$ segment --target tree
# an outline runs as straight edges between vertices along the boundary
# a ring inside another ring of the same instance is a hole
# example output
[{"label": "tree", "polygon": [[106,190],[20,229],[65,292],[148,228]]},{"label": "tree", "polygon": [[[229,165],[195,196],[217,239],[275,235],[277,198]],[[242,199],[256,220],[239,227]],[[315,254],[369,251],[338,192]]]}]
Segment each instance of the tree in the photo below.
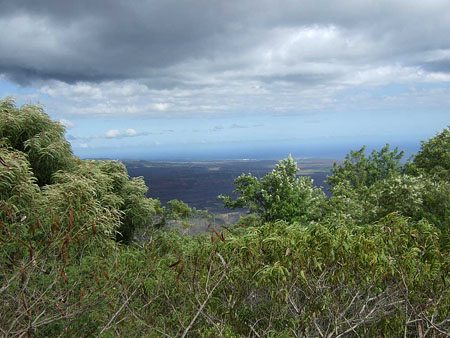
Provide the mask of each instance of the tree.
[{"label": "tree", "polygon": [[115,196],[117,200],[117,206],[122,215],[121,222],[116,238],[120,241],[126,243],[130,243],[133,239],[135,231],[138,227],[152,224],[152,217],[160,212],[159,201],[145,197],[148,190],[143,177],[136,177],[130,178],[126,169],[123,163],[116,161],[101,161],[96,163],[101,172],[107,175],[111,180],[111,184],[112,192]]},{"label": "tree", "polygon": [[349,153],[342,164],[335,164],[328,181],[332,186],[332,197],[328,200],[327,217],[331,219],[338,217],[359,224],[369,224],[375,222],[391,213],[396,212],[416,220],[425,219],[442,230],[445,236],[448,236],[450,225],[450,185],[447,158],[449,153],[448,149],[450,140],[448,129],[428,141],[422,143],[422,148],[411,163],[401,164],[403,152],[399,152],[397,148],[391,151],[387,145],[379,151],[373,151],[368,158],[365,154],[365,147]]},{"label": "tree", "polygon": [[[159,202],[145,197],[147,189],[142,178],[130,178],[124,165],[118,162],[80,160],[72,154],[69,144],[64,138],[64,128],[58,123],[51,120],[40,107],[32,105],[16,108],[12,99],[0,101],[0,291],[3,301],[0,316],[0,335],[13,336],[55,336],[77,321],[75,331],[89,335],[90,330],[98,328],[91,314],[107,305],[105,295],[121,285],[116,282],[111,283],[107,275],[101,283],[97,275],[105,266],[105,259],[112,259],[119,251],[114,239],[128,243],[132,241],[135,229],[140,226],[150,224]],[[96,283],[91,279],[96,275]]]},{"label": "tree", "polygon": [[367,200],[370,206],[370,216],[367,221],[375,221],[391,213],[398,212],[417,221],[424,219],[442,230],[450,227],[450,182],[438,181],[429,176],[424,175],[414,176],[404,174],[404,175],[391,176],[384,180],[378,182],[372,186],[366,200]]},{"label": "tree", "polygon": [[222,195],[218,197],[223,201],[225,206],[229,208],[247,208],[251,211],[259,215],[263,221],[273,221],[277,220],[294,221],[306,221],[318,219],[321,214],[321,207],[325,199],[325,196],[321,189],[314,187],[312,179],[308,177],[297,177],[299,169],[294,159],[290,155],[287,159],[280,161],[272,171],[260,179],[250,174],[244,174],[235,179],[234,183],[235,187],[234,193],[238,195],[234,201],[230,196]]},{"label": "tree", "polygon": [[423,174],[431,175],[443,180],[450,180],[450,127],[448,127],[429,140],[421,142],[421,148],[414,158],[408,169],[414,174],[425,173]]},{"label": "tree", "polygon": [[388,177],[393,174],[402,172],[403,168],[400,161],[404,155],[404,151],[400,151],[396,148],[390,151],[390,147],[387,143],[380,151],[373,150],[367,158],[366,153],[366,145],[357,151],[351,151],[346,156],[342,164],[335,163],[332,170],[332,174],[328,178],[328,183],[334,186],[343,181],[347,181],[351,187],[356,188],[369,187],[376,182]]},{"label": "tree", "polygon": [[390,177],[400,175],[404,170],[401,162],[404,152],[395,147],[392,151],[387,143],[379,151],[373,150],[368,157],[366,154],[366,145],[357,151],[351,151],[346,156],[343,163],[335,163],[327,180],[331,187],[331,196],[327,203],[327,217],[331,218],[336,217],[342,218],[359,224],[366,223],[373,221],[378,215],[374,210],[374,206],[370,197],[375,185]]},{"label": "tree", "polygon": [[26,105],[20,108],[16,107],[12,99],[0,100],[0,144],[5,152],[5,158],[10,158],[11,151],[24,160],[23,168],[29,167],[32,182],[44,188],[40,195],[52,193],[62,199],[46,206],[52,210],[60,208],[64,214],[75,205],[81,205],[79,214],[81,219],[86,215],[95,215],[95,211],[89,211],[88,206],[97,206],[101,209],[110,210],[113,215],[120,215],[119,222],[106,218],[110,235],[117,233],[117,240],[127,243],[131,243],[136,228],[152,224],[152,217],[159,211],[159,201],[151,199],[145,197],[148,190],[142,177],[130,178],[124,165],[116,161],[95,161],[81,160],[73,155],[70,145],[64,137],[64,128],[60,123],[52,121],[39,105]]},{"label": "tree", "polygon": [[189,217],[193,214],[193,210],[192,209],[189,205],[184,202],[180,200],[175,199],[167,202],[166,211],[166,218],[171,219],[185,219]]},{"label": "tree", "polygon": [[70,145],[64,137],[64,127],[59,123],[51,120],[44,112],[42,107],[37,105],[26,105],[20,108],[16,107],[12,99],[8,98],[0,101],[0,138],[4,144],[9,146],[17,150],[27,154],[32,169],[39,185],[41,186],[52,183],[52,175],[59,170],[67,170],[73,166],[75,161]]}]

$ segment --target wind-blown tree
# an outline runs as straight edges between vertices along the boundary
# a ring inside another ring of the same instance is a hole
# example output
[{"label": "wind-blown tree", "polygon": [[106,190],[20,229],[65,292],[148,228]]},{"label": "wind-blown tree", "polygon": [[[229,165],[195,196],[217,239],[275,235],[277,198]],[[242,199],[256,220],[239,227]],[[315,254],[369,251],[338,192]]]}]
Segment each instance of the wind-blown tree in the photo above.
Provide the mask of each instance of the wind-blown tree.
[{"label": "wind-blown tree", "polygon": [[450,248],[450,127],[447,127],[441,132],[437,134],[433,137],[421,143],[421,148],[407,167],[407,172],[418,177],[423,179],[429,183],[426,186],[423,200],[426,207],[424,211],[424,217],[440,228],[442,232],[442,241],[445,247]]},{"label": "wind-blown tree", "polygon": [[428,140],[421,143],[421,148],[414,158],[409,168],[410,171],[416,174],[421,173],[434,176],[440,179],[450,181],[450,127],[448,127],[444,130]]},{"label": "wind-blown tree", "polygon": [[0,138],[2,142],[17,150],[26,153],[30,164],[39,185],[41,186],[52,183],[52,175],[59,170],[67,170],[73,166],[75,161],[70,145],[64,137],[64,127],[59,123],[51,120],[44,112],[42,107],[37,105],[26,105],[20,108],[15,107],[13,99],[10,98],[0,101]]},{"label": "wind-blown tree", "polygon": [[429,176],[423,175],[417,176],[405,175],[392,176],[384,180],[378,182],[371,187],[366,200],[369,204],[370,208],[366,214],[368,222],[377,220],[393,212],[398,212],[405,216],[410,217],[415,220],[425,219],[436,226],[441,229],[448,228],[450,224],[450,182],[438,181]]},{"label": "wind-blown tree", "polygon": [[[105,253],[110,251],[112,237],[120,223],[120,215],[117,210],[103,206],[97,196],[106,188],[93,172],[90,180],[72,173],[58,172],[54,184],[47,185],[42,189],[38,186],[26,154],[12,148],[0,147],[0,293],[2,297],[2,308],[0,312],[1,336],[35,336],[38,331],[44,336],[54,336],[57,332],[41,332],[42,328],[65,319],[74,318],[93,306],[99,300],[101,295],[78,285],[76,276],[81,271],[77,268],[82,260],[97,254],[99,249]],[[96,300],[91,304],[78,302],[80,292],[89,299]]]},{"label": "wind-blown tree", "polygon": [[[115,162],[89,161],[76,158],[63,136],[64,130],[60,124],[50,120],[40,107],[30,106],[16,108],[11,99],[0,102],[0,291],[3,301],[0,316],[0,336],[35,336],[37,331],[42,336],[56,336],[66,329],[69,322],[78,321],[79,328],[90,325],[94,308],[100,311],[105,303],[105,294],[119,283],[108,279],[103,283],[92,284],[92,279],[104,265],[103,259],[109,256],[114,257],[119,247],[115,244],[114,239],[129,243],[137,226],[151,224],[155,208],[160,202],[144,197],[147,189],[142,178],[130,179],[123,164]],[[87,336],[95,325],[83,331]]]},{"label": "wind-blown tree", "polygon": [[328,201],[327,214],[329,218],[340,217],[359,224],[368,224],[376,221],[392,212],[398,212],[405,216],[410,217],[416,220],[426,219],[446,233],[450,227],[450,182],[448,161],[450,141],[450,133],[448,129],[427,141],[422,143],[422,148],[411,163],[401,164],[403,152],[399,152],[397,148],[391,151],[387,145],[379,151],[374,151],[367,157],[365,153],[365,147],[358,151],[350,152],[342,164],[335,164],[328,181],[331,185],[332,196]]},{"label": "wind-blown tree", "polygon": [[392,151],[387,143],[380,151],[373,150],[369,156],[366,156],[366,145],[357,151],[351,151],[345,158],[344,162],[340,164],[335,163],[331,174],[328,178],[328,183],[333,187],[345,181],[354,189],[369,187],[375,183],[388,177],[393,174],[398,174],[403,171],[403,167],[400,161],[404,155],[404,152],[395,147]]},{"label": "wind-blown tree", "polygon": [[[60,123],[52,121],[39,105],[27,105],[17,109],[12,99],[0,100],[0,137],[2,148],[13,150],[27,161],[32,172],[33,181],[43,188],[43,195],[49,191],[63,190],[64,184],[73,184],[66,187],[66,196],[48,207],[62,207],[69,200],[82,205],[87,204],[83,196],[93,190],[95,203],[120,215],[120,222],[111,224],[109,235],[117,233],[117,240],[128,243],[133,239],[134,232],[137,227],[151,224],[153,215],[159,211],[159,201],[146,198],[145,195],[148,189],[145,184],[143,178],[130,178],[124,165],[120,162],[108,161],[83,161],[75,157],[72,152],[69,144],[64,137],[64,128]],[[75,188],[77,184],[84,186],[84,190]],[[84,214],[80,209],[80,215]]]},{"label": "wind-blown tree", "polygon": [[290,155],[287,159],[280,161],[272,171],[260,179],[250,174],[244,174],[235,179],[234,183],[235,187],[234,193],[237,194],[236,200],[229,196],[222,195],[218,197],[223,201],[225,206],[229,208],[248,208],[250,212],[255,213],[260,216],[263,221],[271,221],[282,220],[289,221],[304,221],[315,220],[321,217],[321,210],[325,199],[325,195],[321,189],[314,187],[312,179],[308,177],[298,177],[298,173],[299,169],[295,160]]},{"label": "wind-blown tree", "polygon": [[152,224],[152,217],[161,212],[160,204],[158,200],[150,199],[145,197],[148,190],[143,177],[136,177],[130,178],[126,169],[123,163],[116,161],[102,161],[96,163],[101,172],[111,178],[112,193],[117,197],[117,206],[122,213],[121,224],[118,230],[117,239],[122,242],[129,243],[133,240],[134,233],[136,228]]},{"label": "wind-blown tree", "polygon": [[338,217],[361,224],[377,220],[380,215],[374,211],[374,206],[370,198],[373,187],[388,178],[399,175],[404,171],[401,162],[404,153],[396,148],[391,150],[389,145],[387,144],[378,151],[374,150],[367,156],[365,145],[359,151],[351,151],[346,156],[342,163],[335,163],[327,180],[331,187],[331,197],[327,202],[327,217]]}]

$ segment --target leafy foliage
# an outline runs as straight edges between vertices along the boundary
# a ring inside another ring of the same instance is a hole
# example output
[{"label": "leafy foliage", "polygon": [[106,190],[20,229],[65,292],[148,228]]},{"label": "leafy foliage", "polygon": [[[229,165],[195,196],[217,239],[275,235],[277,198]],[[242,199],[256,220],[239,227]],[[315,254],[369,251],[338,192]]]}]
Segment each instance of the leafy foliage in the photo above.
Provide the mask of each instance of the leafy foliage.
[{"label": "leafy foliage", "polygon": [[[444,172],[440,161],[436,161],[428,170],[422,170],[418,163],[423,163],[424,150],[417,155],[412,163],[407,163],[403,166],[400,162],[403,153],[399,152],[397,148],[392,151],[386,145],[378,152],[374,150],[369,157],[365,157],[364,148],[357,152],[350,152],[343,164],[335,164],[332,173],[328,180],[332,187],[332,195],[328,202],[327,218],[339,217],[358,224],[371,223],[393,212],[397,212],[417,220],[426,219],[446,233],[450,227],[450,198],[448,193],[450,188],[450,179],[440,179]],[[447,131],[445,131],[429,141],[422,144],[422,149],[428,149],[428,144],[441,144],[440,150],[441,158],[445,157],[442,144]]]},{"label": "leafy foliage", "polygon": [[245,207],[260,216],[263,221],[269,221],[284,220],[289,221],[300,220],[304,221],[318,219],[321,214],[321,207],[324,201],[325,197],[322,191],[314,186],[312,180],[308,177],[298,177],[298,165],[290,155],[288,158],[279,162],[274,170],[260,179],[250,174],[244,174],[238,177],[235,181],[235,193],[239,196],[234,200],[229,196],[220,196],[226,207],[233,208],[240,208]]},{"label": "leafy foliage", "polygon": [[[100,334],[127,336],[151,335],[186,336],[317,336],[357,334],[361,336],[397,336],[405,332],[412,337],[426,331],[433,335],[443,335],[449,328],[449,255],[439,247],[439,231],[427,222],[413,222],[394,213],[371,226],[354,226],[341,222],[312,224],[306,227],[284,222],[267,223],[261,226],[235,229],[221,237],[212,233],[212,240],[204,236],[194,238],[162,230],[152,232],[152,240],[139,247],[124,247],[114,251],[102,245],[103,254],[93,252],[77,259],[71,257],[64,269],[67,282],[59,274],[59,267],[49,271],[47,275],[38,274],[29,263],[30,279],[27,286],[30,293],[36,295],[31,301],[38,301],[40,307],[29,311],[30,320],[40,323],[38,317],[41,310],[49,307],[55,319],[34,328],[40,335],[53,336],[63,332],[66,336],[96,335]],[[21,304],[12,300],[15,280],[8,287],[7,305],[0,317],[1,328],[10,327],[2,324],[11,313],[24,311]],[[23,315],[14,327],[18,332],[28,329],[29,318]],[[58,285],[47,290],[53,278],[57,279]],[[64,311],[65,316],[58,315],[58,306]]]},{"label": "leafy foliage", "polygon": [[175,199],[167,202],[166,211],[166,218],[171,219],[186,219],[192,215],[193,211],[191,207],[189,207],[189,205],[182,201]]},{"label": "leafy foliage", "polygon": [[156,214],[160,212],[160,207],[159,202],[145,197],[148,189],[142,177],[130,178],[125,167],[122,163],[115,161],[102,161],[97,164],[101,172],[111,178],[111,182],[112,192],[116,198],[117,206],[122,214],[121,225],[118,230],[117,239],[128,244],[132,241],[135,229],[152,223],[152,217]]},{"label": "leafy foliage", "polygon": [[[242,218],[238,224],[190,238],[166,229],[147,228],[142,242],[132,245],[134,229],[152,223],[152,217],[163,212],[159,202],[145,197],[147,188],[141,178],[130,178],[122,164],[114,161],[82,161],[73,156],[63,137],[63,129],[35,106],[16,108],[11,100],[0,102],[0,294],[3,300],[0,315],[0,336],[43,337],[113,336],[286,337],[343,337],[352,336],[375,337],[444,337],[450,335],[450,220],[450,185],[447,168],[448,130],[423,143],[418,155],[404,167],[400,164],[401,152],[385,147],[367,157],[363,149],[349,155],[342,165],[336,165],[330,178],[332,196],[328,198],[306,178],[299,177],[296,163],[291,157],[280,162],[272,172],[261,178],[243,174],[236,181],[237,198],[223,197],[227,206],[248,208],[255,213]],[[165,210],[175,217],[184,217],[193,211],[184,203],[174,199]],[[113,239],[131,244],[123,245]]]},{"label": "leafy foliage", "polygon": [[335,164],[332,171],[332,175],[328,179],[328,183],[335,186],[344,181],[348,182],[350,187],[358,189],[360,188],[369,187],[373,184],[394,174],[402,172],[402,166],[400,161],[405,153],[397,148],[390,150],[390,145],[386,145],[379,151],[374,150],[367,158],[365,146],[357,151],[351,151],[346,157],[342,164]]},{"label": "leafy foliage", "polygon": [[[109,236],[116,236],[119,241],[131,243],[136,228],[152,223],[152,218],[159,210],[159,202],[145,197],[147,190],[143,178],[130,178],[123,163],[111,161],[82,161],[73,156],[68,142],[64,138],[64,128],[58,123],[51,120],[43,111],[41,107],[29,105],[21,108],[16,108],[12,99],[0,101],[0,109],[2,116],[0,120],[0,136],[2,140],[3,174],[6,180],[2,187],[5,205],[12,199],[17,203],[11,203],[10,208],[20,209],[22,213],[27,210],[30,215],[37,212],[33,200],[44,200],[43,212],[60,218],[71,210],[80,216],[80,220],[84,225],[88,224]],[[33,197],[25,198],[32,190],[34,193]],[[28,201],[30,206],[23,206]],[[42,187],[41,190],[35,183]]]},{"label": "leafy foliage", "polygon": [[34,105],[27,105],[20,108],[16,108],[12,99],[0,100],[0,139],[13,148],[19,151],[26,153],[32,169],[39,185],[42,186],[52,182],[52,175],[59,170],[67,170],[73,165],[74,159],[69,143],[64,139],[64,128],[60,123],[52,121],[44,112],[42,107]]},{"label": "leafy foliage", "polygon": [[409,169],[414,172],[421,172],[430,175],[434,175],[441,179],[449,181],[450,177],[450,127],[448,127],[428,141],[422,142],[421,149],[415,157]]}]

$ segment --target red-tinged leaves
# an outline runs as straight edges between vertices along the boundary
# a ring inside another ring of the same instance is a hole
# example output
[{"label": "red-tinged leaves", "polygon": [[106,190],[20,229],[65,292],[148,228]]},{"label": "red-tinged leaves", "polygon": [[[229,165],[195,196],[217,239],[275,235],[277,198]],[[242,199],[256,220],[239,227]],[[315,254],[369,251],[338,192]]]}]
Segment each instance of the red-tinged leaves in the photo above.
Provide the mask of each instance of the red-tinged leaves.
[{"label": "red-tinged leaves", "polygon": [[64,241],[62,245],[60,250],[61,252],[61,256],[63,259],[64,263],[67,263],[69,256],[69,246],[71,238],[71,237],[69,233],[67,233]]},{"label": "red-tinged leaves", "polygon": [[52,234],[56,234],[59,231],[60,227],[60,223],[58,219],[56,218],[54,218],[53,223],[52,221],[51,228]]},{"label": "red-tinged leaves", "polygon": [[79,294],[79,301],[82,302],[84,298],[85,294],[85,292],[84,288],[81,288]]},{"label": "red-tinged leaves", "polygon": [[28,245],[29,257],[30,261],[34,261],[34,255],[35,251],[32,245],[30,244]]},{"label": "red-tinged leaves", "polygon": [[[220,232],[216,230],[213,226],[209,225],[208,224],[208,228],[211,229],[211,230],[217,237],[218,238],[222,241],[223,241],[224,243],[225,239],[223,232]],[[211,240],[213,243],[213,240],[211,236]]]},{"label": "red-tinged leaves", "polygon": [[74,227],[75,222],[74,219],[74,213],[73,208],[70,208],[69,213],[69,230],[72,231]]},{"label": "red-tinged leaves", "polygon": [[32,236],[35,236],[36,234],[36,230],[41,227],[41,223],[38,219],[36,222],[31,223],[30,228]]}]

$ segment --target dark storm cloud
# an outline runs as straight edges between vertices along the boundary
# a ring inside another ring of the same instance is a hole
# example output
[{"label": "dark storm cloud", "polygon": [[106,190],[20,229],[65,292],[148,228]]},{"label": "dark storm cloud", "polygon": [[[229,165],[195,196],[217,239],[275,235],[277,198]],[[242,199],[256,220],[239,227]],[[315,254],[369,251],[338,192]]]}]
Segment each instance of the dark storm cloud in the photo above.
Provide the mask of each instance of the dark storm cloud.
[{"label": "dark storm cloud", "polygon": [[[108,80],[136,79],[152,88],[165,88],[202,86],[205,78],[260,80],[264,82],[283,81],[311,84],[335,80],[347,71],[349,66],[372,67],[394,64],[429,69],[435,72],[449,73],[448,62],[430,62],[420,55],[435,50],[450,50],[450,41],[446,32],[450,31],[450,2],[445,0],[420,2],[398,1],[350,1],[342,2],[320,1],[244,1],[199,0],[195,1],[103,1],[98,0],[70,1],[51,0],[37,1],[0,1],[0,72],[17,82],[24,83],[38,79],[54,79],[69,83],[80,81],[97,82]],[[311,71],[304,71],[313,60],[316,64]]]},{"label": "dark storm cloud", "polygon": [[0,15],[4,38],[1,44],[0,62],[3,72],[17,79],[32,77],[53,78],[69,82],[76,80],[96,80],[128,78],[151,77],[160,70],[189,58],[204,57],[208,46],[214,49],[214,35],[219,34],[225,23],[220,18],[220,6],[212,6],[213,2],[206,1],[193,4],[187,2],[171,1],[152,2],[148,1],[78,1],[74,2],[60,1],[14,1],[1,2],[2,11]]},{"label": "dark storm cloud", "polygon": [[115,79],[124,78],[123,74],[103,73],[98,73],[94,71],[88,73],[80,72],[76,70],[51,69],[43,70],[37,68],[25,67],[27,68],[14,65],[0,65],[0,74],[4,74],[8,76],[8,78],[17,83],[26,85],[31,83],[32,81],[41,79],[45,80],[50,79],[58,79],[68,83],[75,83],[79,81],[95,82]]}]

